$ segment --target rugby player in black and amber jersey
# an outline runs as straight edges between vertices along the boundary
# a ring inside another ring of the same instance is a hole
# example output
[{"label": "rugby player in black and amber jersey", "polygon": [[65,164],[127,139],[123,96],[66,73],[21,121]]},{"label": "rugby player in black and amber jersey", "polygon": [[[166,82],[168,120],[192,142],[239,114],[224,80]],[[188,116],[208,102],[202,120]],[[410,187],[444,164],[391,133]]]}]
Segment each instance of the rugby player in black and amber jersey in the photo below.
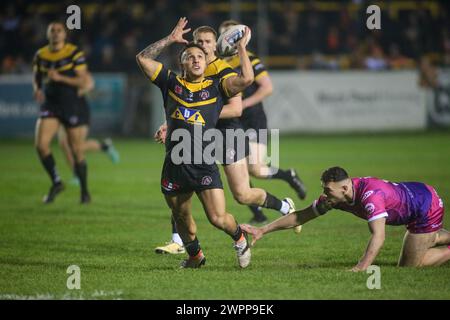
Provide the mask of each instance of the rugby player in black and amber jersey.
[{"label": "rugby player in black and amber jersey", "polygon": [[[295,209],[292,199],[281,200],[262,189],[251,187],[246,156],[248,156],[248,140],[243,141],[241,146],[245,146],[244,150],[239,150],[238,146],[239,142],[234,133],[236,129],[243,129],[239,119],[242,111],[242,106],[241,93],[237,96],[227,99],[227,104],[223,108],[216,126],[220,131],[223,138],[222,144],[216,146],[222,150],[222,156],[216,155],[216,160],[223,164],[224,172],[227,178],[228,184],[235,200],[241,204],[248,205],[254,214],[252,222],[260,222],[266,219],[260,212],[259,207],[265,207],[279,211],[283,214],[287,214]],[[229,64],[216,56],[216,41],[217,35],[214,29],[208,26],[202,26],[193,31],[193,36],[194,42],[200,45],[206,52],[207,67],[205,72],[205,76],[224,80],[228,78],[238,76],[237,72],[232,69]],[[176,225],[172,218],[172,240],[165,245],[155,248],[155,253],[166,253],[173,254],[184,253],[183,244],[177,232]]]},{"label": "rugby player in black and amber jersey", "polygon": [[[303,200],[306,196],[306,188],[296,171],[292,168],[285,170],[267,165],[266,160],[267,150],[266,139],[261,139],[259,130],[263,129],[267,129],[267,120],[262,103],[264,99],[270,95],[273,89],[271,80],[268,72],[261,60],[254,54],[250,52],[248,54],[251,61],[255,76],[255,81],[243,93],[242,101],[243,107],[243,111],[240,120],[245,130],[252,129],[256,130],[256,135],[250,137],[250,154],[249,171],[252,177],[263,179],[280,179],[286,181],[296,192],[299,198]],[[225,58],[232,68],[239,71],[240,67],[239,57],[237,55]],[[228,28],[239,23],[232,20],[227,20],[222,23],[219,28],[219,33],[223,33]]]},{"label": "rugby player in black and amber jersey", "polygon": [[[243,40],[239,42],[238,49],[241,59],[242,71],[241,75],[222,80],[217,78],[205,78],[204,74],[206,67],[206,54],[202,47],[196,44],[189,44],[181,52],[180,61],[184,76],[179,76],[166,68],[159,62],[154,60],[164,48],[173,43],[188,43],[182,36],[191,30],[186,28],[187,22],[186,18],[181,18],[170,35],[163,39],[150,45],[136,56],[138,64],[147,77],[162,90],[168,127],[168,132],[166,145],[167,151],[162,173],[161,184],[162,191],[171,210],[179,232],[189,256],[181,265],[185,268],[197,268],[203,265],[206,260],[196,236],[196,225],[191,213],[191,199],[194,191],[202,203],[206,214],[211,223],[232,237],[237,255],[239,266],[245,268],[250,264],[251,253],[245,236],[233,216],[225,211],[225,199],[219,172],[216,163],[206,163],[204,159],[198,164],[186,161],[176,165],[173,160],[172,150],[176,145],[172,139],[172,134],[179,128],[191,133],[190,137],[191,141],[196,137],[192,134],[197,130],[206,130],[210,128],[215,128],[224,103],[222,96],[233,97],[253,82],[253,71],[245,49],[245,41],[248,37],[250,30],[246,30]],[[198,145],[203,150],[206,144],[202,142]],[[195,157],[191,154],[189,160]]]},{"label": "rugby player in black and amber jersey", "polygon": [[74,169],[80,181],[81,195],[81,203],[90,203],[90,196],[87,186],[87,167],[83,145],[87,137],[89,118],[89,108],[84,97],[79,95],[78,91],[83,89],[88,81],[89,74],[84,53],[76,46],[66,42],[67,34],[63,24],[58,22],[49,23],[47,31],[48,45],[38,50],[33,61],[33,88],[35,98],[40,105],[40,114],[36,124],[35,145],[42,163],[52,181],[52,185],[48,193],[44,198],[44,203],[50,203],[64,188],[56,169],[55,161],[51,152],[50,145],[61,124],[65,127],[75,160]]}]

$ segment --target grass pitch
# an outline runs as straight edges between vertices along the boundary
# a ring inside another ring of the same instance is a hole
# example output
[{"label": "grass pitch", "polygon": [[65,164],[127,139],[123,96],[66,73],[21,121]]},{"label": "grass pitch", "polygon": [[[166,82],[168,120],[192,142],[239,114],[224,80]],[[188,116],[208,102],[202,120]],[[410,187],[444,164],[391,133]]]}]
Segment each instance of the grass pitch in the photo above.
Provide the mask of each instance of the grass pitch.
[{"label": "grass pitch", "polygon": [[[93,202],[87,206],[79,206],[79,189],[67,183],[71,175],[58,147],[53,148],[59,171],[66,182],[67,189],[50,205],[43,205],[40,201],[49,188],[49,180],[39,162],[30,140],[2,140],[0,144],[1,161],[0,166],[0,299],[80,299],[361,299],[450,299],[450,263],[436,268],[408,269],[396,267],[405,227],[387,227],[386,242],[375,263],[381,267],[381,290],[369,290],[366,285],[369,274],[347,272],[363,254],[369,238],[367,223],[347,213],[334,211],[304,226],[302,233],[298,236],[290,230],[269,234],[254,247],[251,266],[245,270],[239,270],[230,238],[209,224],[196,198],[192,207],[198,226],[198,236],[207,258],[207,266],[198,270],[179,270],[179,264],[184,255],[171,256],[154,254],[154,248],[170,239],[170,216],[159,187],[160,174],[163,157],[163,147],[148,140],[127,140],[115,141],[123,161],[115,166],[102,154],[88,154],[89,181]],[[281,168],[296,167],[309,189],[307,200],[301,202],[283,181],[253,180],[254,184],[280,197],[292,196],[298,208],[309,205],[320,193],[320,175],[323,169],[336,165],[346,168],[352,176],[375,176],[395,181],[419,180],[435,186],[447,207],[450,202],[450,134],[446,132],[400,134],[281,137]],[[250,220],[250,210],[234,202],[224,180],[228,210],[236,216],[240,223]],[[68,290],[65,284],[69,275],[65,272],[70,265],[78,265],[81,270],[81,290]],[[278,213],[265,210],[271,220],[279,217]],[[450,220],[448,212],[443,226],[450,229]]]}]

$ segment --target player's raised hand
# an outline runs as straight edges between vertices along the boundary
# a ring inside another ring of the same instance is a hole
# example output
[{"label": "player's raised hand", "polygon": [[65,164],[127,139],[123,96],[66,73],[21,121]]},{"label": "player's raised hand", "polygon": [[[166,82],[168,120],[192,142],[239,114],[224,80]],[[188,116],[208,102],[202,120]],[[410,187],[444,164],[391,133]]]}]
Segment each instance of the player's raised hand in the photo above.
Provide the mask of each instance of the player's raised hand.
[{"label": "player's raised hand", "polygon": [[237,44],[238,48],[245,49],[248,43],[250,38],[251,30],[247,27],[245,27],[244,32],[244,33],[243,37],[239,40]]},{"label": "player's raised hand", "polygon": [[165,123],[163,124],[162,124],[156,132],[154,136],[155,141],[162,144],[166,144],[165,143],[167,132],[167,124]]},{"label": "player's raised hand", "polygon": [[243,230],[252,236],[252,240],[251,245],[252,246],[255,244],[257,240],[261,239],[263,237],[263,233],[261,229],[261,228],[256,227],[246,224],[241,224],[240,226],[242,230]]},{"label": "player's raised hand", "polygon": [[181,18],[180,18],[177,24],[171,33],[169,37],[171,41],[178,43],[187,44],[188,42],[187,40],[183,38],[184,34],[188,33],[191,29],[191,28],[184,29],[189,21],[185,18],[187,17],[183,17]]}]

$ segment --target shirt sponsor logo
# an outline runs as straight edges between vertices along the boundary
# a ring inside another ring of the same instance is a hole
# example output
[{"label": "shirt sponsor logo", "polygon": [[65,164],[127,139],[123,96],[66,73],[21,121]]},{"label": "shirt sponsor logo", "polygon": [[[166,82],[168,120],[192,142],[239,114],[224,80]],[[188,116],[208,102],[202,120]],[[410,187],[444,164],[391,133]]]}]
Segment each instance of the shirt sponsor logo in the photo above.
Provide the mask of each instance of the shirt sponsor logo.
[{"label": "shirt sponsor logo", "polygon": [[179,189],[181,187],[178,184],[170,182],[166,179],[162,179],[161,184],[164,190],[169,191],[174,191]]},{"label": "shirt sponsor logo", "polygon": [[369,214],[373,214],[373,213],[375,210],[375,205],[373,203],[369,203],[365,205],[365,209]]},{"label": "shirt sponsor logo", "polygon": [[361,201],[364,201],[365,200],[373,194],[375,192],[372,190],[365,192],[363,196]]},{"label": "shirt sponsor logo", "polygon": [[199,110],[194,109],[190,108],[179,107],[171,114],[171,118],[182,120],[191,124],[196,124],[205,125],[205,121],[201,114]]},{"label": "shirt sponsor logo", "polygon": [[443,223],[439,223],[437,224],[432,224],[432,228],[437,228],[441,226],[442,224]]}]

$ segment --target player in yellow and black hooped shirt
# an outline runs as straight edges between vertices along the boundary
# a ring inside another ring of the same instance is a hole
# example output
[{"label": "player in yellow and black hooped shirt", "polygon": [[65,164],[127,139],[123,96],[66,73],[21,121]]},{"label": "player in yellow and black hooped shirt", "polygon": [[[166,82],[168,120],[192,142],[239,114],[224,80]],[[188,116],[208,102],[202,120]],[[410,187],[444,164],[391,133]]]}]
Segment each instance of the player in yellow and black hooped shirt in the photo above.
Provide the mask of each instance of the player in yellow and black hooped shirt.
[{"label": "player in yellow and black hooped shirt", "polygon": [[[160,88],[163,95],[168,128],[168,133],[166,145],[167,151],[164,163],[161,182],[162,191],[171,210],[179,232],[189,256],[181,265],[186,268],[197,268],[205,264],[205,259],[196,236],[196,227],[190,209],[192,196],[195,191],[202,203],[209,220],[214,226],[222,230],[233,238],[239,265],[243,268],[249,266],[251,255],[246,238],[232,215],[226,212],[224,194],[217,165],[203,162],[199,164],[185,163],[175,164],[171,155],[171,151],[175,146],[171,138],[172,133],[177,129],[184,129],[192,133],[199,126],[206,129],[215,127],[223,105],[221,93],[230,98],[245,89],[253,80],[253,72],[244,46],[249,35],[248,29],[243,39],[238,45],[242,66],[242,71],[241,75],[223,80],[203,77],[206,67],[206,54],[202,47],[196,44],[189,44],[181,51],[180,60],[184,76],[178,76],[166,68],[155,59],[163,49],[173,43],[188,43],[182,36],[191,30],[186,28],[187,22],[186,18],[181,18],[172,32],[169,36],[150,45],[136,56],[138,64],[146,75]],[[191,143],[195,136],[190,135]],[[201,152],[204,146],[200,143]]]},{"label": "player in yellow and black hooped shirt", "polygon": [[[296,192],[300,199],[305,199],[306,195],[306,188],[295,170],[292,168],[286,170],[272,167],[266,164],[265,159],[267,152],[267,147],[259,135],[259,129],[267,129],[267,120],[262,103],[263,99],[272,94],[272,83],[268,72],[266,68],[259,58],[254,53],[248,52],[251,61],[255,76],[255,81],[243,93],[243,110],[241,120],[243,126],[245,130],[252,129],[256,130],[256,135],[250,138],[250,154],[259,155],[255,158],[251,158],[257,163],[249,163],[249,170],[251,175],[257,178],[266,179],[280,179],[286,181]],[[235,55],[225,59],[233,69],[239,71],[240,67],[239,58]],[[219,28],[219,32],[222,33],[231,26],[240,24],[238,22],[231,20],[223,22]]]},{"label": "player in yellow and black hooped shirt", "polygon": [[[261,206],[279,211],[283,214],[287,214],[293,207],[292,200],[289,199],[281,200],[260,188],[254,188],[250,184],[247,161],[248,151],[248,140],[243,141],[245,146],[245,150],[239,150],[238,147],[239,142],[237,137],[229,134],[238,129],[243,129],[239,117],[242,111],[242,103],[240,94],[231,98],[227,98],[227,104],[223,109],[216,127],[221,132],[223,139],[223,144],[217,144],[216,147],[222,149],[222,158],[216,154],[216,160],[222,164],[229,186],[234,198],[238,203],[249,206],[254,215],[251,221],[261,221],[265,219],[258,208]],[[193,35],[194,42],[202,46],[206,53],[207,65],[205,76],[224,80],[238,75],[236,71],[232,69],[228,63],[216,56],[216,33],[214,29],[208,26],[202,26],[194,30]],[[164,245],[155,248],[155,253],[168,253],[173,254],[184,253],[183,244],[177,232],[176,225],[172,218],[172,241]]]},{"label": "player in yellow and black hooped shirt", "polygon": [[61,124],[65,126],[70,144],[74,155],[75,161],[74,169],[80,181],[81,195],[81,203],[90,203],[90,196],[87,186],[87,165],[85,159],[83,144],[87,135],[89,119],[89,108],[84,97],[78,95],[78,91],[86,85],[89,76],[85,57],[83,52],[76,46],[66,42],[67,33],[63,24],[58,22],[49,23],[47,31],[48,45],[38,50],[33,61],[33,87],[35,99],[40,103],[40,115],[37,121],[35,143],[41,162],[53,182],[49,192],[44,199],[44,203],[50,203],[64,188],[56,169],[55,162],[51,152],[50,145],[53,138],[57,133]]}]

